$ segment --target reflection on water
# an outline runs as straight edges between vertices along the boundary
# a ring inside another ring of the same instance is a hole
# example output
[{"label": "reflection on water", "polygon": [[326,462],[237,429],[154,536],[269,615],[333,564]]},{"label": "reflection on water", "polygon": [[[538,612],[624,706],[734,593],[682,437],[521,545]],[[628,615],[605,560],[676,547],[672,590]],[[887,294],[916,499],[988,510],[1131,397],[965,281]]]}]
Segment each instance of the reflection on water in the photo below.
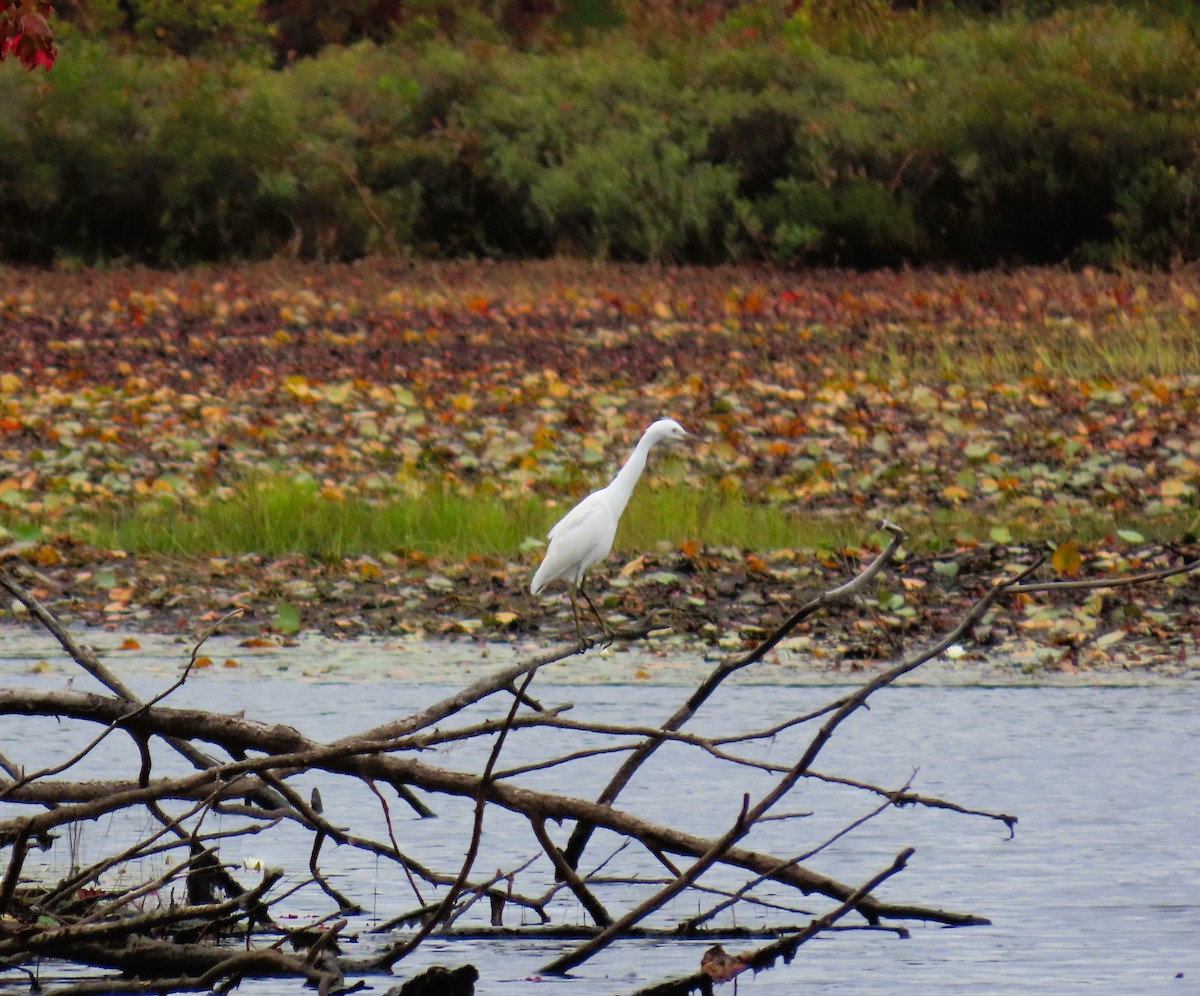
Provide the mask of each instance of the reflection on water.
[{"label": "reflection on water", "polygon": [[[908,870],[884,886],[882,898],[987,915],[995,926],[952,930],[917,925],[909,941],[858,931],[827,936],[806,946],[792,965],[740,983],[743,993],[875,992],[1187,992],[1200,982],[1200,861],[1196,850],[1200,792],[1200,688],[1008,689],[927,687],[890,689],[849,720],[821,755],[818,769],[897,788],[911,777],[917,791],[1021,818],[1015,839],[994,821],[936,811],[892,809],[815,858],[809,866],[852,883],[870,875],[909,844],[917,849]],[[290,723],[316,739],[332,739],[412,711],[449,693],[450,688],[365,680],[327,683],[215,670],[198,674],[170,704],[237,711],[265,721]],[[663,749],[620,799],[622,808],[708,836],[726,830],[747,791],[753,800],[774,781],[768,773],[723,767],[697,753],[674,747]],[[536,992],[615,993],[696,969],[704,944],[625,942],[581,967],[574,979],[547,981]],[[839,787],[805,783],[780,809],[814,811],[812,816],[770,823],[755,832],[748,845],[786,855],[804,851],[875,806],[873,800]],[[482,973],[481,994],[531,992],[527,978],[560,949],[556,943],[520,942],[428,942],[404,967],[474,962]],[[836,689],[742,685],[728,688],[695,719],[693,727],[711,734],[765,727],[831,700]],[[359,949],[378,943],[366,929],[417,904],[401,873],[361,852],[329,849],[321,860],[338,887],[366,906]],[[538,683],[543,704],[574,703],[574,718],[655,724],[671,713],[686,692],[676,687],[558,686]],[[391,810],[401,848],[430,864],[456,869],[469,837],[468,805],[436,799],[440,819],[416,820],[394,799]],[[328,817],[363,835],[386,837],[378,802],[357,783],[322,776],[296,784],[303,792],[319,784]],[[536,851],[523,822],[497,813],[487,823],[478,872],[513,867]],[[610,755],[589,765],[558,767],[520,776],[523,784],[585,797],[596,795],[620,759]],[[514,732],[502,756],[501,768],[561,754],[590,741],[543,730]],[[37,721],[6,718],[0,728],[0,751],[27,757],[26,738],[40,738],[48,755],[66,756],[74,745]],[[296,854],[258,854],[261,839],[230,841],[221,848],[226,862],[252,856],[304,870],[310,840],[297,833],[269,846]],[[802,727],[742,752],[789,764],[808,738]],[[650,877],[661,873],[654,863],[628,847],[606,871]],[[460,769],[479,768],[481,746],[441,750],[426,760]],[[798,911],[771,917],[801,923],[827,903],[760,889]],[[6,674],[4,683],[62,687],[64,674]],[[517,880],[520,891],[535,895],[550,882],[546,869],[536,866]],[[322,895],[311,889],[296,896],[297,915],[327,912]],[[133,764],[129,743],[115,741],[97,765]],[[614,851],[615,839],[598,833],[584,863],[598,863]],[[243,984],[241,992],[269,994],[295,991],[295,982]],[[658,923],[697,912],[695,897],[679,901]],[[619,907],[624,886],[602,887],[603,898]],[[474,717],[496,713],[507,705],[498,698],[475,710]],[[736,875],[714,873],[711,885],[738,885]],[[559,922],[583,920],[579,910],[563,905]],[[163,686],[158,678],[136,689],[147,696]],[[62,854],[50,854],[49,870],[61,873]],[[0,819],[19,812],[0,803]],[[570,828],[553,831],[561,843]]]}]

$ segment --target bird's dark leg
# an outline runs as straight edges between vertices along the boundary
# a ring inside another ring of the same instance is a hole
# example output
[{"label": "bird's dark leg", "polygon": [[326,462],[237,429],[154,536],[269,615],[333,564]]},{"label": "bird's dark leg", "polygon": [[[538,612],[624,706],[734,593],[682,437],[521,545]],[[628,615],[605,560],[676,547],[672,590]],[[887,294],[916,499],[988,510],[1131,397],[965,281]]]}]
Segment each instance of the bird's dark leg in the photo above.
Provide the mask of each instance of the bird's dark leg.
[{"label": "bird's dark leg", "polygon": [[568,590],[576,628],[579,648],[579,652],[582,653],[589,649],[591,644],[585,637],[583,632],[582,625],[578,609],[577,597],[575,588],[571,586]]},{"label": "bird's dark leg", "polygon": [[607,641],[607,645],[611,645],[615,636],[606,621],[601,615],[581,582],[579,589],[595,617],[599,623]]}]

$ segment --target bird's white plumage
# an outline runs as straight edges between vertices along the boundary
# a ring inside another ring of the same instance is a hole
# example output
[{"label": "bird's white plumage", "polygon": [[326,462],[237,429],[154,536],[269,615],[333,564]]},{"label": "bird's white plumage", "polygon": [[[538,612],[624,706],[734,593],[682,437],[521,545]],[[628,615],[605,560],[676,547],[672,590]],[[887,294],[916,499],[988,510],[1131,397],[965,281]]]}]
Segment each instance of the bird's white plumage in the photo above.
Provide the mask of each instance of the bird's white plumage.
[{"label": "bird's white plumage", "polygon": [[531,592],[537,595],[551,582],[561,579],[566,580],[575,607],[574,594],[581,589],[586,571],[610,553],[620,517],[645,466],[649,451],[660,441],[687,437],[688,433],[673,419],[659,419],[645,431],[631,455],[609,485],[588,495],[551,528],[548,534],[549,544],[542,562],[531,583]]},{"label": "bird's white plumage", "polygon": [[537,594],[552,581],[566,579],[569,584],[577,586],[588,569],[609,554],[615,536],[619,513],[614,514],[605,488],[589,495],[567,513],[547,534],[550,541],[545,556],[532,581],[531,592]]}]

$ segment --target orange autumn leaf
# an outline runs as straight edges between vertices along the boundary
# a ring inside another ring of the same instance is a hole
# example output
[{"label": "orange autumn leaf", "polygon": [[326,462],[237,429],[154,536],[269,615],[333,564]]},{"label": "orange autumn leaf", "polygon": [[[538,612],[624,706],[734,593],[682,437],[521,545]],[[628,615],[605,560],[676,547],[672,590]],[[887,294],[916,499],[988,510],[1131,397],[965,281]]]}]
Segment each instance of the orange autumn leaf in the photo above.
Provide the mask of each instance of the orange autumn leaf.
[{"label": "orange autumn leaf", "polygon": [[193,664],[193,667],[198,668],[207,668],[212,666],[213,662],[211,658],[204,656],[196,658]]},{"label": "orange autumn leaf", "polygon": [[223,663],[223,667],[228,668],[236,668],[240,666],[236,660],[231,658],[226,658]]},{"label": "orange autumn leaf", "polygon": [[116,649],[126,651],[141,649],[140,643],[135,639],[131,637],[126,637]]},{"label": "orange autumn leaf", "polygon": [[746,559],[746,564],[749,570],[755,572],[764,573],[767,569],[766,563],[758,556],[754,554],[747,554]]},{"label": "orange autumn leaf", "polygon": [[698,540],[693,539],[689,539],[682,542],[680,546],[680,552],[682,556],[688,559],[694,559],[701,553],[702,545]]},{"label": "orange autumn leaf", "polygon": [[57,550],[48,544],[43,544],[35,550],[32,556],[34,561],[41,566],[52,566],[60,562],[61,556]]}]

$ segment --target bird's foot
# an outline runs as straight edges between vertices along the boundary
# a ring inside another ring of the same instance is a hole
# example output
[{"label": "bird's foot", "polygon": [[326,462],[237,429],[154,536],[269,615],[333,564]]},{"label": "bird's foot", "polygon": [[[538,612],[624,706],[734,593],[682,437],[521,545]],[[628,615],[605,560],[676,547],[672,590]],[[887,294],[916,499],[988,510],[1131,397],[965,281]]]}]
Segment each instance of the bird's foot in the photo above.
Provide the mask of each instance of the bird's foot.
[{"label": "bird's foot", "polygon": [[606,627],[602,633],[593,636],[585,635],[581,632],[578,635],[578,653],[583,653],[598,646],[605,648],[612,646],[616,638],[617,634]]}]

